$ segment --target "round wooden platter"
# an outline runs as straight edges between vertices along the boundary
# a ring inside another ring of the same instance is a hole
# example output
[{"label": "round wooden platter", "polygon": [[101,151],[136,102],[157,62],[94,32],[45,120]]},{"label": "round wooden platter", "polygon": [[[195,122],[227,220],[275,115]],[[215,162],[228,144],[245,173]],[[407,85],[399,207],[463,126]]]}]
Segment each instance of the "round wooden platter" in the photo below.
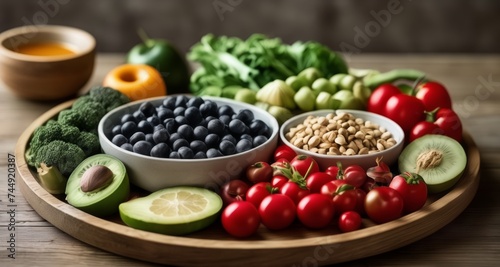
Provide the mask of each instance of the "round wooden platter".
[{"label": "round wooden platter", "polygon": [[34,172],[25,162],[24,155],[30,137],[36,128],[55,116],[60,111],[70,106],[73,101],[68,101],[53,108],[34,121],[20,137],[16,146],[16,154],[20,177],[19,184],[23,195],[36,212],[56,227],[77,239],[109,252],[145,261],[170,265],[197,266],[215,265],[220,266],[232,266],[244,262],[249,265],[262,266],[306,265],[310,264],[323,265],[348,261],[383,253],[406,245],[428,236],[446,225],[454,219],[469,205],[478,189],[480,157],[478,149],[470,135],[464,132],[464,144],[468,157],[468,164],[462,177],[451,190],[438,196],[432,196],[422,209],[393,221],[378,225],[372,223],[368,220],[363,220],[363,229],[348,233],[339,233],[335,225],[325,230],[309,230],[297,224],[283,231],[270,231],[261,226],[256,235],[249,239],[241,240],[233,238],[224,231],[218,222],[206,229],[187,236],[169,236],[134,229],[122,224],[118,215],[110,218],[99,218],[78,210],[65,202],[63,196],[55,196],[45,191],[40,185]]}]

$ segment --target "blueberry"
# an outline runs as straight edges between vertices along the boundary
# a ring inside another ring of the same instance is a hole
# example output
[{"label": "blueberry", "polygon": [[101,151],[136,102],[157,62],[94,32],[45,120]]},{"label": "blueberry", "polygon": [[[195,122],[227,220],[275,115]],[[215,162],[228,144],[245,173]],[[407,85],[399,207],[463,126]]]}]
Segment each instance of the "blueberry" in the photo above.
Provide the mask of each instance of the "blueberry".
[{"label": "blueberry", "polygon": [[146,140],[146,137],[144,133],[142,132],[137,132],[133,134],[129,139],[129,143],[131,143],[133,145],[139,141],[143,141]]},{"label": "blueberry", "polygon": [[224,155],[232,155],[236,153],[236,145],[231,142],[227,140],[224,140],[220,142],[219,147],[220,152]]},{"label": "blueberry", "polygon": [[155,126],[154,127],[153,133],[154,132],[164,129],[165,130],[166,130],[165,126],[163,124],[159,124]]},{"label": "blueberry", "polygon": [[164,121],[169,118],[174,118],[174,115],[172,110],[167,108],[163,108],[158,110],[157,115],[161,121]]},{"label": "blueberry", "polygon": [[265,135],[266,137],[270,137],[272,131],[271,130],[269,126],[261,120],[257,119],[255,119],[249,124],[249,128],[252,135],[256,136],[257,135]]},{"label": "blueberry", "polygon": [[191,148],[184,146],[179,148],[178,152],[180,155],[182,159],[193,159],[194,157],[194,153],[192,149],[191,151]]},{"label": "blueberry", "polygon": [[181,116],[176,116],[174,119],[176,123],[176,126],[179,127],[181,125],[189,124],[189,122],[185,116],[179,115]]},{"label": "blueberry", "polygon": [[200,97],[191,97],[186,104],[187,107],[195,107],[199,108],[204,102],[204,100]]},{"label": "blueberry", "polygon": [[122,133],[125,137],[129,137],[133,134],[138,131],[137,125],[135,122],[129,121],[123,124],[121,128],[122,132]]},{"label": "blueberry", "polygon": [[177,140],[173,143],[172,148],[173,150],[178,151],[181,147],[186,146],[184,147],[189,147],[189,143],[186,139],[182,139],[182,138]]},{"label": "blueberry", "polygon": [[121,117],[121,122],[122,124],[128,121],[131,121],[136,122],[136,121],[135,117],[131,114],[126,114]]},{"label": "blueberry", "polygon": [[197,107],[191,106],[193,107],[189,107],[185,110],[184,115],[188,121],[190,125],[198,125],[203,119],[203,117],[201,113]]},{"label": "blueberry", "polygon": [[236,152],[239,153],[252,149],[253,145],[252,142],[246,139],[240,139],[236,145]]},{"label": "blueberry", "polygon": [[144,141],[139,141],[133,145],[133,151],[140,154],[149,156],[153,146],[152,145],[151,143]]},{"label": "blueberry", "polygon": [[163,143],[158,143],[158,144],[154,146],[151,150],[150,155],[154,157],[165,158],[167,158],[169,155],[171,151],[170,147],[167,144]]},{"label": "blueberry", "polygon": [[240,137],[240,139],[246,139],[252,142],[253,142],[253,137],[249,134],[242,134]]},{"label": "blueberry", "polygon": [[212,134],[208,134],[205,139],[205,144],[210,148],[214,148],[218,146],[220,138],[217,134],[210,133]]},{"label": "blueberry", "polygon": [[219,120],[223,122],[226,126],[228,126],[232,119],[231,116],[227,115],[221,115],[219,118]]},{"label": "blueberry", "polygon": [[171,110],[175,109],[176,105],[176,97],[168,97],[164,99],[162,103],[163,107],[164,107]]},{"label": "blueberry", "polygon": [[232,117],[235,113],[232,107],[228,105],[220,105],[218,108],[218,115],[220,116],[224,115],[228,115],[228,116]]},{"label": "blueberry", "polygon": [[156,144],[153,137],[153,133],[149,133],[145,135],[145,141],[146,141],[152,144]]},{"label": "blueberry", "polygon": [[120,134],[121,134],[121,125],[116,125],[112,128],[111,132],[113,136]]},{"label": "blueberry", "polygon": [[218,135],[221,136],[224,134],[225,125],[221,120],[217,119],[212,119],[214,120],[209,121],[207,125],[207,130],[208,128],[209,133],[213,133]]},{"label": "blueberry", "polygon": [[218,107],[216,103],[210,100],[206,100],[199,108],[201,113],[205,117],[211,116],[218,117]]},{"label": "blueberry", "polygon": [[155,126],[161,123],[161,122],[160,118],[156,115],[153,115],[147,118],[147,120],[148,122],[154,126]]},{"label": "blueberry", "polygon": [[169,135],[166,129],[161,129],[159,130],[154,132],[153,135],[154,142],[157,144],[162,143],[167,143],[169,139]]},{"label": "blueberry", "polygon": [[202,126],[197,126],[193,129],[194,139],[199,140],[200,140],[204,141],[206,137],[209,133],[208,129],[206,127]]},{"label": "blueberry", "polygon": [[184,107],[176,107],[173,111],[174,118],[178,116],[184,116],[184,115],[186,108]]},{"label": "blueberry", "polygon": [[137,125],[138,130],[146,134],[148,133],[152,133],[154,129],[154,127],[151,123],[146,120],[141,120]]},{"label": "blueberry", "polygon": [[196,153],[193,158],[196,159],[200,159],[207,158],[207,156],[205,152],[201,151],[200,151]]},{"label": "blueberry", "polygon": [[147,117],[149,117],[155,114],[156,114],[156,109],[154,105],[150,102],[144,102],[139,106],[139,110]]},{"label": "blueberry", "polygon": [[210,116],[206,116],[205,119],[205,120],[208,124],[208,122],[214,119],[217,119],[217,117],[209,115]]},{"label": "blueberry", "polygon": [[175,133],[177,130],[177,126],[175,120],[172,118],[167,118],[163,123],[165,126],[165,128],[169,134]]},{"label": "blueberry", "polygon": [[225,141],[229,141],[235,145],[236,145],[237,141],[237,140],[234,136],[230,134],[227,134],[223,136],[221,140],[222,141],[227,140]]},{"label": "blueberry", "polygon": [[247,125],[242,121],[238,119],[234,119],[229,122],[229,128],[230,132],[236,135],[241,135],[249,132],[249,129]]},{"label": "blueberry", "polygon": [[199,140],[193,140],[189,145],[189,146],[194,153],[201,152],[199,151],[206,152],[208,150],[207,145],[203,142]]},{"label": "blueberry", "polygon": [[180,139],[183,139],[183,137],[179,134],[177,132],[170,134],[169,143],[169,144],[172,148],[175,141],[176,141]]},{"label": "blueberry", "polygon": [[250,124],[254,119],[254,115],[252,111],[248,109],[241,109],[235,116],[235,118],[240,120],[244,122],[246,124]]},{"label": "blueberry", "polygon": [[128,142],[128,140],[125,136],[121,134],[119,134],[115,135],[112,139],[112,143],[119,147]]},{"label": "blueberry", "polygon": [[223,156],[223,155],[218,149],[214,148],[209,148],[211,149],[208,149],[206,154],[207,156],[207,158],[213,158]]},{"label": "blueberry", "polygon": [[169,159],[170,158],[180,159],[181,158],[180,154],[176,151],[171,151],[169,155]]},{"label": "blueberry", "polygon": [[253,140],[253,147],[255,147],[259,146],[267,141],[269,139],[265,136],[263,135],[260,135],[256,136]]},{"label": "blueberry", "polygon": [[185,124],[178,127],[177,132],[178,133],[186,139],[188,140],[192,140],[194,136],[194,131],[193,129],[190,125],[186,124]]},{"label": "blueberry", "polygon": [[133,148],[132,144],[128,143],[125,143],[123,144],[119,147],[125,150],[133,152]]},{"label": "blueberry", "polygon": [[132,114],[135,120],[135,122],[140,122],[138,121],[144,120],[148,117],[146,116],[139,110],[136,111]]},{"label": "blueberry", "polygon": [[188,101],[189,100],[187,96],[183,95],[178,95],[180,96],[176,96],[175,106],[178,107],[182,107],[186,108],[186,104]]}]

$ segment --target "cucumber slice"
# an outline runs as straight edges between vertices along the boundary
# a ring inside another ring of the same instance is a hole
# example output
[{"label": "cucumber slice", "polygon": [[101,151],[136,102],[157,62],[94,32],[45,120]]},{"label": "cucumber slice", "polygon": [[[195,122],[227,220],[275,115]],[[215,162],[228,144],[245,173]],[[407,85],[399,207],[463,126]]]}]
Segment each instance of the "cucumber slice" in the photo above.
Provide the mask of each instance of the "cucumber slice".
[{"label": "cucumber slice", "polygon": [[203,229],[213,223],[217,219],[218,214],[222,207],[222,201],[219,195],[209,190],[201,188],[185,186],[162,189],[147,196],[134,199],[124,203],[120,204],[119,209],[121,220],[130,227],[147,231],[170,235],[183,235]]}]

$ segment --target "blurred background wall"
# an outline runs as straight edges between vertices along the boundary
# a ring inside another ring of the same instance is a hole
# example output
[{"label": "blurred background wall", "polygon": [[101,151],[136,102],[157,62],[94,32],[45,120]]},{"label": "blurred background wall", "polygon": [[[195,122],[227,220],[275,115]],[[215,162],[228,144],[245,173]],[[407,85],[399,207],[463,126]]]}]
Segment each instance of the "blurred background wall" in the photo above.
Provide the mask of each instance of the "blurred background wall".
[{"label": "blurred background wall", "polygon": [[378,52],[401,53],[500,53],[500,1],[490,0],[443,0],[439,1],[427,0],[389,0],[373,1],[351,0],[167,0],[10,0],[0,2],[0,31],[28,24],[57,24],[73,26],[87,30],[96,37],[99,52],[125,52],[140,41],[136,29],[141,26],[151,37],[168,39],[185,52],[205,34],[227,35],[245,38],[254,33],[262,33],[272,37],[279,37],[285,42],[289,43],[299,40],[315,40],[346,53],[369,53]]}]

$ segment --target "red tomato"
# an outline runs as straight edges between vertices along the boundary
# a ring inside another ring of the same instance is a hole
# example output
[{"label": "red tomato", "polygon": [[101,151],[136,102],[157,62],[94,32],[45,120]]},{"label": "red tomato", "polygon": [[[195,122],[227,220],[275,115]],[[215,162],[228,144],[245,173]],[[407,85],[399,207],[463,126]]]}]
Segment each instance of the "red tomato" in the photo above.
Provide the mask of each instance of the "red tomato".
[{"label": "red tomato", "polygon": [[332,165],[332,166],[327,167],[325,171],[324,172],[328,174],[334,178],[335,179],[337,179],[337,177],[339,169],[337,166]]},{"label": "red tomato", "polygon": [[293,149],[288,146],[284,144],[281,144],[275,149],[274,154],[274,161],[277,161],[281,159],[287,159],[285,160],[290,161],[297,155],[296,153]]},{"label": "red tomato", "polygon": [[249,188],[246,194],[246,201],[252,203],[255,207],[259,207],[262,200],[263,199],[267,196],[275,192],[277,188],[273,188],[269,182],[261,182],[254,185]]},{"label": "red tomato", "polygon": [[297,155],[297,156],[293,158],[290,162],[291,167],[294,169],[301,175],[306,179],[308,175],[319,171],[319,166],[317,162],[310,156],[304,155]]},{"label": "red tomato", "polygon": [[226,206],[234,202],[239,201],[245,200],[245,196],[248,189],[249,189],[249,185],[243,181],[238,179],[234,180],[232,180],[226,183],[221,187],[221,191],[220,194],[224,204]]},{"label": "red tomato", "polygon": [[348,184],[338,187],[332,199],[335,210],[337,214],[341,214],[347,211],[352,211],[356,210],[357,206],[358,194],[354,189],[355,188],[351,185]]},{"label": "red tomato", "polygon": [[321,191],[321,187],[326,183],[334,180],[334,177],[333,177],[325,172],[317,172],[309,175],[306,180],[306,185],[310,192],[313,193],[320,193]]},{"label": "red tomato", "polygon": [[404,94],[399,94],[389,98],[386,104],[385,112],[385,116],[399,124],[405,133],[409,135],[410,131],[416,124],[425,119],[425,107],[423,103],[418,99],[412,96]]},{"label": "red tomato", "polygon": [[398,94],[402,94],[399,88],[393,85],[388,83],[389,84],[383,84],[376,88],[372,93],[369,98],[367,106],[367,110],[381,115],[385,115],[385,107],[388,100],[391,97]]},{"label": "red tomato", "polygon": [[356,188],[354,189],[357,200],[356,199],[356,204],[355,211],[360,214],[365,214],[364,205],[366,197],[366,193],[363,189],[359,188]]},{"label": "red tomato", "polygon": [[404,205],[402,196],[399,192],[392,188],[387,186],[381,186],[373,189],[368,192],[365,199],[365,211],[369,218],[374,222],[379,224],[391,221],[401,217],[403,210]]},{"label": "red tomato", "polygon": [[448,136],[460,142],[461,142],[462,138],[462,126],[461,121],[459,117],[453,110],[446,108],[441,108],[427,113],[427,117],[425,121],[421,121],[412,128],[410,135],[410,142],[424,135],[429,134],[439,134]]},{"label": "red tomato", "polygon": [[427,121],[421,121],[414,126],[410,133],[410,137],[409,141],[411,142],[420,137],[429,134],[444,134],[444,131],[437,125],[431,122]]},{"label": "red tomato", "polygon": [[298,183],[291,181],[289,181],[283,185],[279,190],[281,194],[288,196],[289,198],[293,200],[294,204],[298,204],[301,199],[310,194],[310,192],[307,188],[303,188],[297,184]]},{"label": "red tomato", "polygon": [[362,221],[361,217],[357,212],[353,211],[348,211],[341,214],[338,221],[338,225],[339,229],[343,232],[349,232],[357,230],[361,228],[361,225]]},{"label": "red tomato", "polygon": [[310,228],[316,229],[320,229],[326,227],[331,221],[333,217],[334,213],[334,207],[331,198],[325,195],[318,193],[313,193],[315,194],[310,194],[305,197],[298,203],[297,208],[297,216],[302,224]]},{"label": "red tomato", "polygon": [[233,236],[240,238],[244,238],[250,236],[255,233],[258,228],[260,224],[260,216],[257,208],[250,203],[245,201],[237,201],[239,202],[234,202],[227,206],[223,211],[221,216],[221,220],[223,227],[227,232]]},{"label": "red tomato", "polygon": [[277,188],[280,189],[283,185],[289,181],[289,178],[286,177],[282,175],[274,175],[271,181],[271,185],[273,188]]},{"label": "red tomato", "polygon": [[337,177],[337,179],[343,179],[347,183],[355,187],[361,187],[365,182],[367,178],[366,173],[366,171],[361,167],[357,165],[353,165],[346,168],[345,169],[341,175],[341,177]]},{"label": "red tomato", "polygon": [[425,111],[431,111],[437,108],[445,108],[452,109],[452,101],[450,96],[447,90],[441,83],[435,82],[429,81],[431,82],[426,82],[419,86],[415,95],[416,98],[421,100],[425,107]]},{"label": "red tomato", "polygon": [[339,186],[341,186],[347,184],[344,180],[332,180],[332,181],[325,183],[321,188],[320,193],[333,197]]},{"label": "red tomato", "polygon": [[257,162],[253,164],[248,166],[246,170],[246,176],[249,181],[254,184],[261,182],[269,182],[271,179],[273,175],[273,168],[266,162]]},{"label": "red tomato", "polygon": [[403,213],[410,213],[420,209],[425,205],[427,198],[427,186],[425,182],[421,176],[415,173],[406,172],[399,175],[395,176],[389,186],[399,192],[403,199],[404,204]]},{"label": "red tomato", "polygon": [[288,196],[280,194],[273,194],[264,198],[261,203],[259,207],[259,212],[261,219],[262,224],[271,230],[280,230],[285,228],[292,224],[295,219],[296,215],[296,206],[292,200]]}]

